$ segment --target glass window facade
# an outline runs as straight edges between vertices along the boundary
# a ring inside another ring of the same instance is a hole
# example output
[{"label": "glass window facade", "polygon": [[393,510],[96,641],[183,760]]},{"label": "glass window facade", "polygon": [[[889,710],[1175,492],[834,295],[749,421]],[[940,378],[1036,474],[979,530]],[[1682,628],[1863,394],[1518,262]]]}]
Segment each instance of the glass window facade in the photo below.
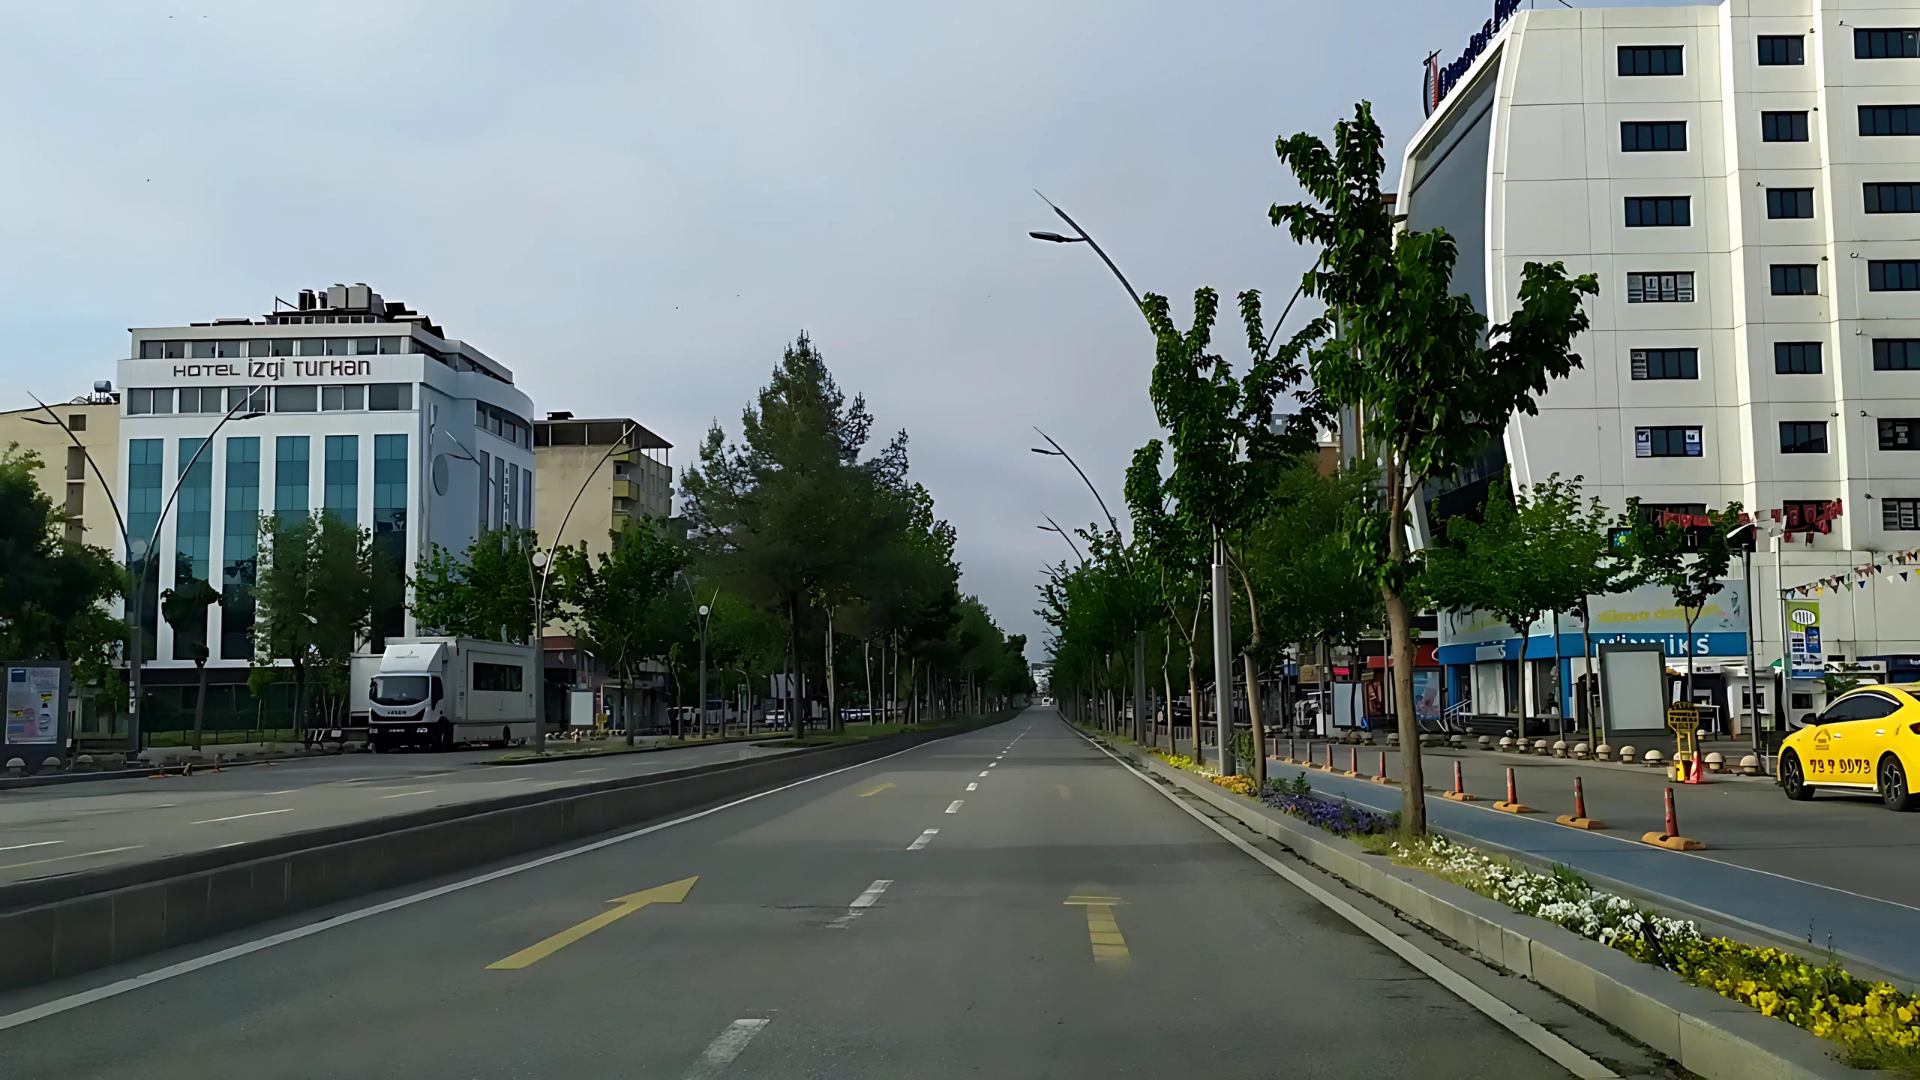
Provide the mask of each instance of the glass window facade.
[{"label": "glass window facade", "polygon": [[[213,464],[211,450],[205,447],[206,439],[193,438],[177,440],[177,463],[179,482],[175,511],[176,526],[174,588],[183,589],[193,582],[210,580]],[[173,659],[194,659],[207,642],[207,624],[203,621],[197,626],[173,626]]]},{"label": "glass window facade", "polygon": [[351,435],[325,437],[324,490],[323,510],[349,525],[358,525],[359,436]]},{"label": "glass window facade", "polygon": [[[164,441],[160,439],[134,439],[129,441],[127,529],[134,550],[130,552],[129,570],[137,580],[145,565],[148,543],[154,536],[165,494],[162,486],[164,453]],[[143,630],[143,659],[155,659],[158,610],[159,575],[155,567],[149,568],[144,594],[140,599],[140,620]]]},{"label": "glass window facade", "polygon": [[407,563],[407,509],[409,489],[408,438],[405,434],[374,435],[373,490],[373,540],[376,573],[385,577],[387,581],[376,589],[375,634],[385,638],[404,634],[404,598]]},{"label": "glass window facade", "polygon": [[252,658],[251,636],[255,607],[251,591],[256,579],[260,494],[260,439],[256,437],[228,438],[223,512],[221,632],[219,658],[230,660],[244,660]]},{"label": "glass window facade", "polygon": [[274,513],[282,522],[303,519],[308,515],[310,507],[310,439],[306,436],[278,436],[276,442]]}]

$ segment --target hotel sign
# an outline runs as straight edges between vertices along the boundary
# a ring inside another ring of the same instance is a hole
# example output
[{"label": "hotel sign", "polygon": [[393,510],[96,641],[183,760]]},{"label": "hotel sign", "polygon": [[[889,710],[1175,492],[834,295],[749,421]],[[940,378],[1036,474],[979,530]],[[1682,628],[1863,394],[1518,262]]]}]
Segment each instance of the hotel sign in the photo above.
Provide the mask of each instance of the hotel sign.
[{"label": "hotel sign", "polygon": [[1492,17],[1471,38],[1461,55],[1443,67],[1438,64],[1437,55],[1428,59],[1423,85],[1423,106],[1425,115],[1430,116],[1488,46],[1499,31],[1520,8],[1520,0],[1495,0]]},{"label": "hotel sign", "polygon": [[205,377],[271,382],[286,379],[290,374],[296,378],[351,378],[372,375],[372,362],[368,360],[340,359],[274,359],[223,363],[193,364],[174,364],[171,369],[171,377],[188,379]]}]

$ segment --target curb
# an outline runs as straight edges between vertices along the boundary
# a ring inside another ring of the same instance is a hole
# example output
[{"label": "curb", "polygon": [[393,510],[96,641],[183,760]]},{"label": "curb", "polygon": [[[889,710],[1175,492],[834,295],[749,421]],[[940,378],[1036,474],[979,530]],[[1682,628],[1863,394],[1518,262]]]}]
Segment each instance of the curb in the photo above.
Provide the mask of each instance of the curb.
[{"label": "curb", "polygon": [[1759,1077],[1799,1080],[1866,1078],[1885,1074],[1849,1068],[1833,1058],[1835,1044],[1621,953],[1415,869],[1397,866],[1385,857],[1366,855],[1358,846],[1168,766],[1129,747],[1113,747],[1155,777],[1171,783],[1284,846],[1315,865],[1449,939],[1482,960],[1533,981],[1668,1056],[1707,1080],[1748,1080]]}]

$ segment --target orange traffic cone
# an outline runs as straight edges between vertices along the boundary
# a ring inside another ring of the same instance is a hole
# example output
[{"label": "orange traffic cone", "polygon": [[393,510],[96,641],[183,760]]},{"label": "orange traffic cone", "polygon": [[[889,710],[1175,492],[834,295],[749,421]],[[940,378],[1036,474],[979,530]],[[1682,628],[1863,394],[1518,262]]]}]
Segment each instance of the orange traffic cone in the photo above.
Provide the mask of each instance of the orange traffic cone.
[{"label": "orange traffic cone", "polygon": [[1706,777],[1703,758],[1699,751],[1694,750],[1685,782],[1689,784],[1703,784],[1709,782]]},{"label": "orange traffic cone", "polygon": [[1561,815],[1556,818],[1557,823],[1570,827],[1590,830],[1607,828],[1606,823],[1589,818],[1584,803],[1583,781],[1576,775],[1574,788],[1575,808],[1573,815]]},{"label": "orange traffic cone", "polygon": [[1453,766],[1454,777],[1453,790],[1444,793],[1443,797],[1457,801],[1475,801],[1477,797],[1464,791],[1461,762],[1456,760]]},{"label": "orange traffic cone", "polygon": [[1372,781],[1379,784],[1391,784],[1392,782],[1387,773],[1384,751],[1380,751],[1378,758],[1378,774],[1372,778]]},{"label": "orange traffic cone", "polygon": [[1514,772],[1513,768],[1507,767],[1506,774],[1507,798],[1503,801],[1497,801],[1493,804],[1495,809],[1511,813],[1533,813],[1534,809],[1523,804],[1518,801]]},{"label": "orange traffic cone", "polygon": [[1351,777],[1359,778],[1363,775],[1358,771],[1357,754],[1357,746],[1350,747],[1350,755],[1349,768],[1344,775]]},{"label": "orange traffic cone", "polygon": [[1675,805],[1672,789],[1669,787],[1665,789],[1664,801],[1665,807],[1665,833],[1643,833],[1642,842],[1672,850],[1687,851],[1704,849],[1706,845],[1702,842],[1679,835]]}]

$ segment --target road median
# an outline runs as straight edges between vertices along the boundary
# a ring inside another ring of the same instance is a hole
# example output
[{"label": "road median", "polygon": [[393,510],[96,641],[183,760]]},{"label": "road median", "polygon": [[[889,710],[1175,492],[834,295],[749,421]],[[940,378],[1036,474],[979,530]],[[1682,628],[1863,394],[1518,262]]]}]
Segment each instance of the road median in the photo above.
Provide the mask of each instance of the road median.
[{"label": "road median", "polygon": [[1710,1080],[1867,1077],[1879,1074],[1848,1067],[1835,1059],[1835,1044],[1706,989],[1685,982],[1672,973],[1423,872],[1362,851],[1361,847],[1124,745],[1114,747],[1137,768],[1205,802],[1483,960],[1535,982]]},{"label": "road median", "polygon": [[281,836],[248,844],[0,887],[0,991],[21,988],[115,964],[254,924],[719,803],[1005,721],[1010,714],[861,742],[605,781],[558,791],[527,793]]}]

